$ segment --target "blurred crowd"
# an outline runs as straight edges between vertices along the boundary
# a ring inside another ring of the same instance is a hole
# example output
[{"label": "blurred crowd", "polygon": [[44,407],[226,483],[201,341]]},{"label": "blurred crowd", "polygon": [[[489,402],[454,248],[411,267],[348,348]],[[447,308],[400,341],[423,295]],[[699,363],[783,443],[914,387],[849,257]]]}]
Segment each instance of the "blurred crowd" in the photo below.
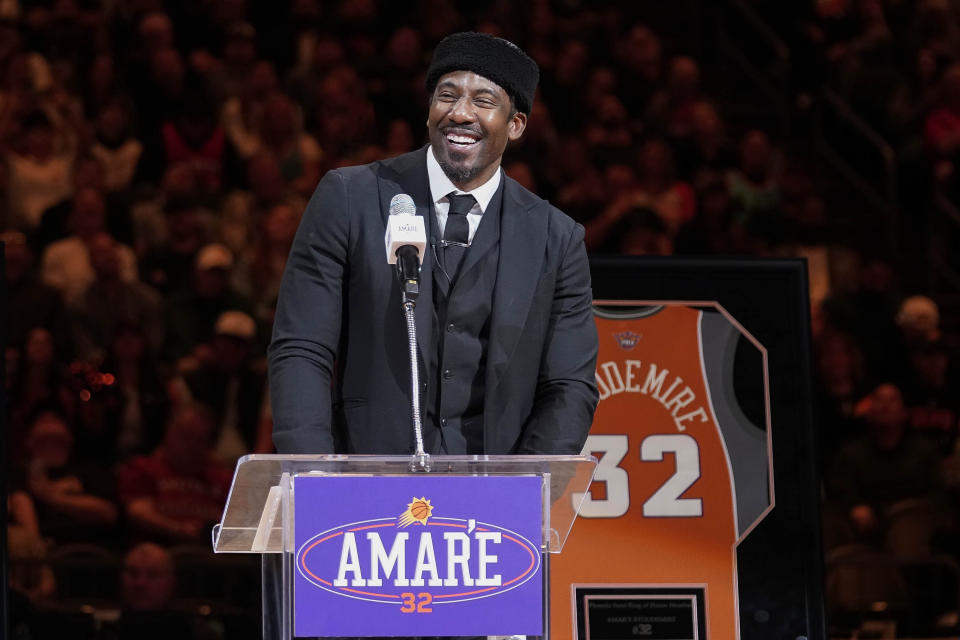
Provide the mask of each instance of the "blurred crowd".
[{"label": "blurred crowd", "polygon": [[[954,513],[960,505],[959,399],[952,319],[923,291],[905,289],[894,254],[862,237],[839,236],[816,162],[747,119],[710,76],[711,63],[684,49],[671,31],[649,26],[644,2],[418,0],[410,3],[363,0],[0,0],[0,227],[6,253],[6,361],[10,554],[16,568],[10,579],[24,610],[70,602],[67,567],[107,549],[115,580],[102,592],[119,614],[99,621],[88,637],[145,637],[142,612],[176,610],[173,573],[178,561],[195,562],[225,501],[233,463],[244,453],[272,451],[264,356],[284,261],[307,200],[324,171],[407,152],[425,143],[424,74],[433,46],[446,34],[467,28],[501,35],[522,45],[541,66],[541,83],[525,135],[505,156],[506,173],[585,224],[587,249],[594,254],[805,256],[810,263],[827,549],[856,545],[887,550],[897,509],[923,502],[930,523],[907,551],[960,553]],[[817,0],[785,19],[769,2],[750,2],[794,47],[803,90],[830,82],[887,135],[928,180],[915,180],[916,202],[951,184],[960,136],[960,13],[950,0]],[[250,595],[224,591],[216,626],[180,601],[180,624],[196,637],[244,637],[228,621],[249,612]]]}]

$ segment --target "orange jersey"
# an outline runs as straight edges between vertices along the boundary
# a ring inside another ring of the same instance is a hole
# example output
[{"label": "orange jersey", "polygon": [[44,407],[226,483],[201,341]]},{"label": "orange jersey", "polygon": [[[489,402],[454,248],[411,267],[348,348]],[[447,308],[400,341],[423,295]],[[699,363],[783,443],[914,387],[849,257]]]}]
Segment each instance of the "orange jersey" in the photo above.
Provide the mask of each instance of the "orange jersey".
[{"label": "orange jersey", "polygon": [[[595,307],[600,346],[596,375],[601,398],[584,452],[600,457],[597,474],[562,553],[553,557],[551,568],[551,636],[564,640],[575,637],[571,602],[576,586],[692,587],[702,589],[706,635],[712,640],[734,640],[740,636],[737,603],[736,545],[763,516],[773,502],[767,428],[748,419],[736,399],[733,370],[738,341],[747,339],[728,318],[715,308],[671,304],[633,311],[625,307],[607,312]],[[757,358],[762,358],[762,350],[748,343]],[[756,389],[765,389],[762,379]]]}]

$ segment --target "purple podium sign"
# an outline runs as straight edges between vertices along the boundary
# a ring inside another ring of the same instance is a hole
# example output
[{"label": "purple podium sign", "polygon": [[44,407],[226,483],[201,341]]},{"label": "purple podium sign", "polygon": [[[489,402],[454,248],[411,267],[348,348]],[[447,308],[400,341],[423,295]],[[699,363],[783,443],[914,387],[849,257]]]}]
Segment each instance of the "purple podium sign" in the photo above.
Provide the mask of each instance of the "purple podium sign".
[{"label": "purple podium sign", "polygon": [[294,631],[296,636],[446,636],[541,635],[543,610],[541,570],[542,478],[534,476],[483,476],[418,475],[414,476],[299,476],[294,479],[296,564],[294,591]]}]

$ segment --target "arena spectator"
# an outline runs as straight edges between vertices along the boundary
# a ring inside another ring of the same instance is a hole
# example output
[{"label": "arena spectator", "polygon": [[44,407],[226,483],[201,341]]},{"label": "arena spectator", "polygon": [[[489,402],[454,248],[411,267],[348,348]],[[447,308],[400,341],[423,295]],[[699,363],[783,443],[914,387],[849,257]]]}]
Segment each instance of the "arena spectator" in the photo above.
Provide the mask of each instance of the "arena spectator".
[{"label": "arena spectator", "polygon": [[91,152],[80,155],[75,162],[72,180],[73,184],[73,196],[46,209],[42,214],[39,226],[31,234],[31,243],[37,255],[41,255],[44,250],[56,241],[66,238],[72,233],[70,217],[78,194],[90,188],[100,193],[104,201],[106,229],[120,242],[127,243],[132,238],[131,224],[124,193],[106,191],[106,174],[104,166]]},{"label": "arena spectator", "polygon": [[943,56],[953,61],[960,59],[960,29],[954,7],[946,0],[921,0],[914,4],[912,17],[906,37],[908,46],[914,51],[924,48],[930,49],[938,56]]},{"label": "arena spectator", "polygon": [[763,216],[778,217],[780,213],[779,161],[767,135],[760,130],[752,130],[745,135],[741,141],[739,163],[737,167],[728,172],[728,188],[735,203],[735,221],[741,223],[749,223],[752,219]]},{"label": "arena spectator", "polygon": [[859,0],[853,4],[856,15],[851,17],[852,30],[849,36],[831,45],[826,51],[826,59],[842,88],[869,121],[882,124],[885,113],[885,107],[897,78],[894,68],[893,34],[888,24],[882,0]]},{"label": "arena spectator", "polygon": [[823,303],[824,320],[827,325],[855,338],[863,358],[863,371],[867,374],[866,384],[874,385],[884,380],[901,381],[908,366],[907,358],[894,319],[897,297],[898,278],[894,266],[885,255],[860,255],[854,271],[844,283],[850,290],[838,288]]},{"label": "arena spectator", "polygon": [[190,402],[197,402],[212,409],[217,422],[213,439],[213,456],[231,468],[240,456],[252,452],[268,452],[273,449],[270,443],[271,423],[264,416],[266,373],[262,358],[252,358],[256,335],[256,325],[252,317],[240,311],[230,310],[220,315],[215,324],[213,337],[209,343],[199,346],[190,357],[181,361],[182,378],[174,383],[182,389],[184,398]]},{"label": "arena spectator", "polygon": [[142,255],[141,270],[144,281],[162,293],[167,295],[188,289],[192,276],[196,254],[209,241],[213,225],[213,213],[202,206],[196,171],[186,163],[169,168],[164,179],[162,193],[159,198],[142,202],[135,213],[137,232],[137,245]]},{"label": "arena spectator", "polygon": [[530,165],[525,162],[517,160],[504,167],[504,172],[511,178],[515,180],[525,188],[534,192],[536,191],[536,179]]},{"label": "arena spectator", "polygon": [[252,300],[257,318],[265,327],[272,326],[272,309],[275,303],[287,258],[300,222],[301,211],[288,204],[277,204],[269,209],[262,221],[257,238],[257,243],[250,262]]},{"label": "arena spectator", "polygon": [[197,78],[191,78],[182,100],[179,101],[167,120],[160,127],[160,146],[155,149],[160,153],[147,161],[156,176],[166,168],[176,164],[185,163],[193,167],[197,175],[198,183],[202,193],[211,196],[218,193],[225,185],[236,182],[237,162],[234,151],[216,118],[210,98],[205,92]]},{"label": "arena spectator", "polygon": [[[102,193],[92,188],[84,188],[75,195],[68,221],[68,226],[72,235],[53,243],[44,251],[41,262],[41,277],[45,283],[59,290],[64,301],[68,307],[76,304],[95,279],[96,275],[90,261],[89,247],[95,237],[106,230],[106,205]],[[118,249],[120,278],[129,282],[137,279],[136,257],[130,248],[121,245]]]},{"label": "arena spectator", "polygon": [[622,218],[620,222],[609,235],[617,241],[610,253],[626,255],[656,255],[663,256],[672,255],[674,251],[673,240],[664,222],[656,212],[649,208],[637,207]]},{"label": "arena spectator", "polygon": [[940,458],[934,445],[906,429],[906,412],[900,390],[895,385],[881,384],[868,396],[864,410],[867,434],[842,447],[833,464],[830,479],[830,496],[846,511],[858,540],[869,541],[883,534],[885,518],[893,506],[902,501],[912,499],[925,499],[940,505],[944,498],[944,488],[940,473]]},{"label": "arena spectator", "polygon": [[148,455],[134,457],[119,469],[117,484],[119,498],[124,508],[133,538],[151,536],[174,542],[209,542],[209,526],[218,521],[230,486],[231,471],[211,457],[215,422],[211,411],[198,405],[187,404],[176,408],[170,420],[162,442],[156,450]]},{"label": "arena spectator", "polygon": [[221,110],[220,121],[222,126],[239,157],[244,160],[248,159],[258,152],[260,148],[259,131],[264,114],[266,100],[277,90],[278,80],[273,66],[270,62],[260,61],[255,64],[250,72],[243,75],[243,82],[238,93],[227,98]]},{"label": "arena spectator", "polygon": [[100,232],[93,237],[88,246],[90,262],[96,278],[80,297],[73,309],[74,349],[78,356],[90,362],[101,363],[105,357],[112,336],[119,325],[128,323],[141,326],[147,341],[147,347],[153,353],[159,353],[164,337],[162,300],[158,293],[148,286],[138,281],[124,281],[121,276],[120,247],[108,233]]},{"label": "arena spectator", "polygon": [[42,538],[35,506],[28,492],[16,490],[7,495],[8,522],[7,527],[7,550],[9,561],[8,586],[14,592],[25,596],[35,604],[43,604],[49,601],[56,591],[56,581],[53,572],[45,560],[47,554],[46,543]]},{"label": "arena spectator", "polygon": [[415,143],[414,135],[410,124],[407,120],[399,119],[395,119],[390,122],[387,128],[385,150],[386,154],[391,157],[413,150]]},{"label": "arena spectator", "polygon": [[83,96],[85,104],[84,111],[88,118],[99,113],[101,109],[115,100],[123,93],[122,80],[118,72],[118,66],[116,60],[110,53],[102,52],[95,56],[91,62],[86,80],[86,90]]},{"label": "arena spectator", "polygon": [[119,515],[114,500],[114,478],[108,469],[77,458],[74,454],[75,439],[62,415],[53,410],[41,409],[31,423],[27,435],[24,477],[24,487],[36,504],[40,530],[59,544],[71,542],[94,542],[105,545],[117,539],[115,528]]},{"label": "arena spectator", "polygon": [[863,359],[855,341],[848,336],[832,330],[819,335],[815,345],[817,394],[817,429],[821,455],[821,465],[825,468],[831,468],[835,456],[841,447],[862,434],[862,425],[855,412],[857,402],[864,394],[864,382]]},{"label": "arena spectator", "polygon": [[[369,98],[367,90],[355,67],[342,65],[329,73],[323,80],[320,90],[320,98],[311,117],[314,121],[319,143],[324,150],[319,156],[305,138],[301,141],[302,151],[307,157],[316,156],[317,163],[328,155],[338,159],[338,164],[348,164],[348,156],[374,141],[373,136],[376,130],[374,107]],[[303,185],[297,185],[297,191],[304,195]],[[284,169],[285,178],[290,179],[292,174]],[[276,154],[284,166],[283,155]]]},{"label": "arena spectator", "polygon": [[735,255],[741,246],[742,227],[733,223],[733,203],[725,180],[715,177],[704,179],[697,194],[698,210],[693,219],[683,225],[678,232],[675,243],[676,253],[688,255]]},{"label": "arena spectator", "polygon": [[684,141],[691,136],[693,125],[693,108],[701,100],[700,75],[699,64],[690,56],[678,56],[670,60],[666,86],[653,95],[646,109],[645,119],[655,135],[664,136],[673,141]]},{"label": "arena spectator", "polygon": [[899,140],[908,135],[922,124],[923,119],[935,106],[940,94],[940,80],[947,61],[937,57],[932,50],[923,48],[916,53],[913,65],[893,90],[887,107],[888,117],[888,124],[885,129],[894,140]]},{"label": "arena spectator", "polygon": [[377,93],[374,102],[377,113],[390,113],[395,117],[412,125],[420,120],[423,91],[422,73],[425,66],[421,32],[410,26],[401,26],[393,32],[386,43],[382,87]]},{"label": "arena spectator", "polygon": [[40,280],[35,269],[34,255],[23,232],[7,231],[0,234],[0,242],[4,243],[5,272],[7,304],[6,323],[6,333],[7,345],[18,345],[23,344],[30,329],[42,327],[53,334],[58,345],[65,346],[66,330],[62,301],[59,292]]},{"label": "arena spectator", "polygon": [[[39,225],[44,209],[70,197],[72,186],[72,173],[78,145],[77,134],[59,113],[53,116],[45,111],[34,111],[23,119],[13,145],[3,150],[3,158],[7,174],[6,217],[8,226],[25,231],[31,231]],[[11,94],[5,109],[16,110],[18,101],[24,98],[18,94]],[[0,141],[6,136],[6,132],[0,130]],[[12,119],[11,115],[0,120]]]},{"label": "arena spectator", "polygon": [[636,128],[633,124],[625,107],[617,97],[611,94],[604,97],[599,100],[592,118],[584,130],[585,138],[591,149],[591,153],[594,158],[602,159],[606,162],[629,161],[632,150],[633,136]]},{"label": "arena spectator", "polygon": [[280,166],[273,154],[262,152],[247,160],[246,171],[248,189],[238,189],[227,194],[222,203],[215,238],[229,248],[239,260],[233,283],[244,293],[252,295],[250,265],[251,257],[259,242],[259,229],[271,208],[280,205],[287,205],[300,212],[305,208],[306,200],[292,189],[281,173]]},{"label": "arena spectator", "polygon": [[[311,194],[320,176],[323,154],[316,139],[302,128],[302,116],[298,107],[284,94],[274,94],[264,103],[264,115],[260,122],[258,151],[262,151],[272,154],[278,163],[284,180],[290,183],[295,191],[305,196]],[[325,103],[322,108],[332,108],[333,104]],[[362,114],[356,111],[355,117],[362,120]]]},{"label": "arena spectator", "polygon": [[129,89],[134,102],[138,107],[138,122],[143,133],[150,135],[151,140],[178,100],[183,97],[185,66],[181,53],[174,48],[174,33],[173,24],[168,16],[160,10],[145,15],[131,16],[131,21],[137,21],[136,27],[119,35],[120,38],[128,38],[138,32],[135,42],[128,43],[124,50],[128,53],[129,59],[125,61],[125,84]]},{"label": "arena spectator", "polygon": [[618,69],[624,89],[624,99],[631,113],[642,113],[660,84],[662,73],[662,45],[659,36],[646,25],[639,24],[631,27],[619,40],[615,46],[615,54],[619,65]]},{"label": "arena spectator", "polygon": [[247,22],[238,21],[227,26],[222,51],[222,56],[212,74],[207,77],[211,87],[213,100],[217,104],[223,104],[227,99],[241,95],[249,81],[257,63],[256,40],[256,29]]},{"label": "arena spectator", "polygon": [[622,196],[608,206],[602,215],[587,225],[586,241],[588,250],[602,246],[620,220],[638,207],[648,208],[659,216],[669,239],[675,238],[681,226],[693,219],[696,204],[691,186],[675,179],[672,153],[664,141],[655,140],[644,143],[639,152],[637,187]]},{"label": "arena spectator", "polygon": [[594,66],[589,71],[584,94],[584,100],[590,112],[596,112],[601,101],[608,96],[613,95],[618,95],[618,78],[615,72],[612,68],[605,66]]},{"label": "arena spectator", "polygon": [[702,100],[690,105],[689,118],[690,134],[684,138],[675,142],[678,177],[699,188],[707,181],[724,175],[738,164],[736,150],[730,146],[726,136],[726,127],[715,105],[708,101]]},{"label": "arena spectator", "polygon": [[928,341],[910,351],[911,375],[904,394],[909,416],[908,421],[911,428],[922,434],[926,434],[939,444],[944,454],[952,451],[960,425],[960,400],[956,392],[958,388],[956,365],[952,360],[950,350],[942,340]]},{"label": "arena spectator", "polygon": [[214,325],[221,313],[231,309],[250,310],[249,301],[231,286],[232,273],[235,266],[235,260],[230,250],[221,244],[207,244],[197,253],[190,288],[169,297],[167,309],[165,359],[172,362],[190,354],[195,347],[208,341],[213,334]]},{"label": "arena spectator", "polygon": [[173,605],[176,583],[173,559],[166,548],[151,542],[143,542],[130,549],[124,558],[120,582],[121,602],[122,606],[119,619],[105,626],[102,636],[106,640],[149,640],[174,637],[188,639],[197,637],[191,617],[182,612],[175,610]]},{"label": "arena spectator", "polygon": [[935,342],[941,338],[940,321],[940,315],[938,305],[927,296],[915,295],[907,298],[902,302],[896,314],[895,320],[900,332],[903,344],[908,348],[915,347],[921,347],[929,343]]},{"label": "arena spectator", "polygon": [[[534,171],[538,183],[543,184],[551,183],[551,189],[555,192],[558,187],[565,186],[567,182],[552,183],[558,176],[552,175],[557,169],[552,165],[558,153],[561,139],[553,123],[552,115],[544,102],[535,99],[528,119],[528,123],[523,136],[505,152],[505,162],[520,160],[527,162]],[[580,136],[571,136],[565,139],[580,144],[584,142]],[[596,165],[585,157],[585,162],[590,165]],[[578,147],[574,153],[582,153]],[[583,147],[582,152],[586,154],[587,148]]]},{"label": "arena spectator", "polygon": [[114,327],[106,359],[100,367],[105,376],[112,376],[113,383],[102,390],[104,409],[103,422],[105,431],[111,435],[111,440],[108,444],[114,460],[123,462],[132,455],[146,453],[153,450],[161,441],[169,407],[166,385],[156,354],[149,351],[143,325],[121,322]]},{"label": "arena spectator", "polygon": [[154,543],[144,542],[133,547],[125,556],[122,577],[122,599],[125,611],[136,612],[165,610],[169,607],[174,594],[175,576],[172,558],[166,549]]},{"label": "arena spectator", "polygon": [[960,62],[947,67],[942,80],[941,95],[937,105],[926,116],[923,134],[926,148],[934,167],[934,177],[943,183],[954,178],[956,153],[960,150]]},{"label": "arena spectator", "polygon": [[590,57],[589,48],[582,42],[572,39],[560,48],[553,66],[553,73],[543,78],[540,89],[543,98],[553,106],[552,113],[554,124],[561,133],[577,132],[585,123],[585,106],[580,90],[585,85]]},{"label": "arena spectator", "polygon": [[123,191],[131,187],[143,150],[143,145],[133,134],[132,112],[127,100],[121,97],[115,97],[103,102],[96,112],[95,127],[95,138],[90,151],[104,169],[104,187],[107,192]]},{"label": "arena spectator", "polygon": [[46,406],[55,407],[69,416],[73,415],[75,408],[75,400],[68,383],[62,355],[50,331],[42,327],[33,327],[28,330],[24,341],[16,350],[8,350],[8,361],[7,390],[10,398],[8,420],[8,440],[13,460],[22,460],[25,453],[26,434],[31,420],[39,409]]},{"label": "arena spectator", "polygon": [[321,33],[313,35],[298,48],[298,63],[290,72],[284,83],[290,95],[301,105],[318,104],[320,97],[319,93],[323,80],[330,71],[342,65],[345,59],[345,54],[342,42],[332,35]]}]

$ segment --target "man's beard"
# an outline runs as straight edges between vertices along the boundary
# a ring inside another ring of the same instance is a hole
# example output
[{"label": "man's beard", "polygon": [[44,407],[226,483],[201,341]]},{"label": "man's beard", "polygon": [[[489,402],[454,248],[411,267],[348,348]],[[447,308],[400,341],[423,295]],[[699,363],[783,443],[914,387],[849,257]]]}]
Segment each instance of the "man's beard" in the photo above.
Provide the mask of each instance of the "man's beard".
[{"label": "man's beard", "polygon": [[448,158],[437,158],[438,163],[445,174],[454,184],[463,184],[469,181],[475,177],[481,172],[481,168],[478,166],[453,165]]}]

